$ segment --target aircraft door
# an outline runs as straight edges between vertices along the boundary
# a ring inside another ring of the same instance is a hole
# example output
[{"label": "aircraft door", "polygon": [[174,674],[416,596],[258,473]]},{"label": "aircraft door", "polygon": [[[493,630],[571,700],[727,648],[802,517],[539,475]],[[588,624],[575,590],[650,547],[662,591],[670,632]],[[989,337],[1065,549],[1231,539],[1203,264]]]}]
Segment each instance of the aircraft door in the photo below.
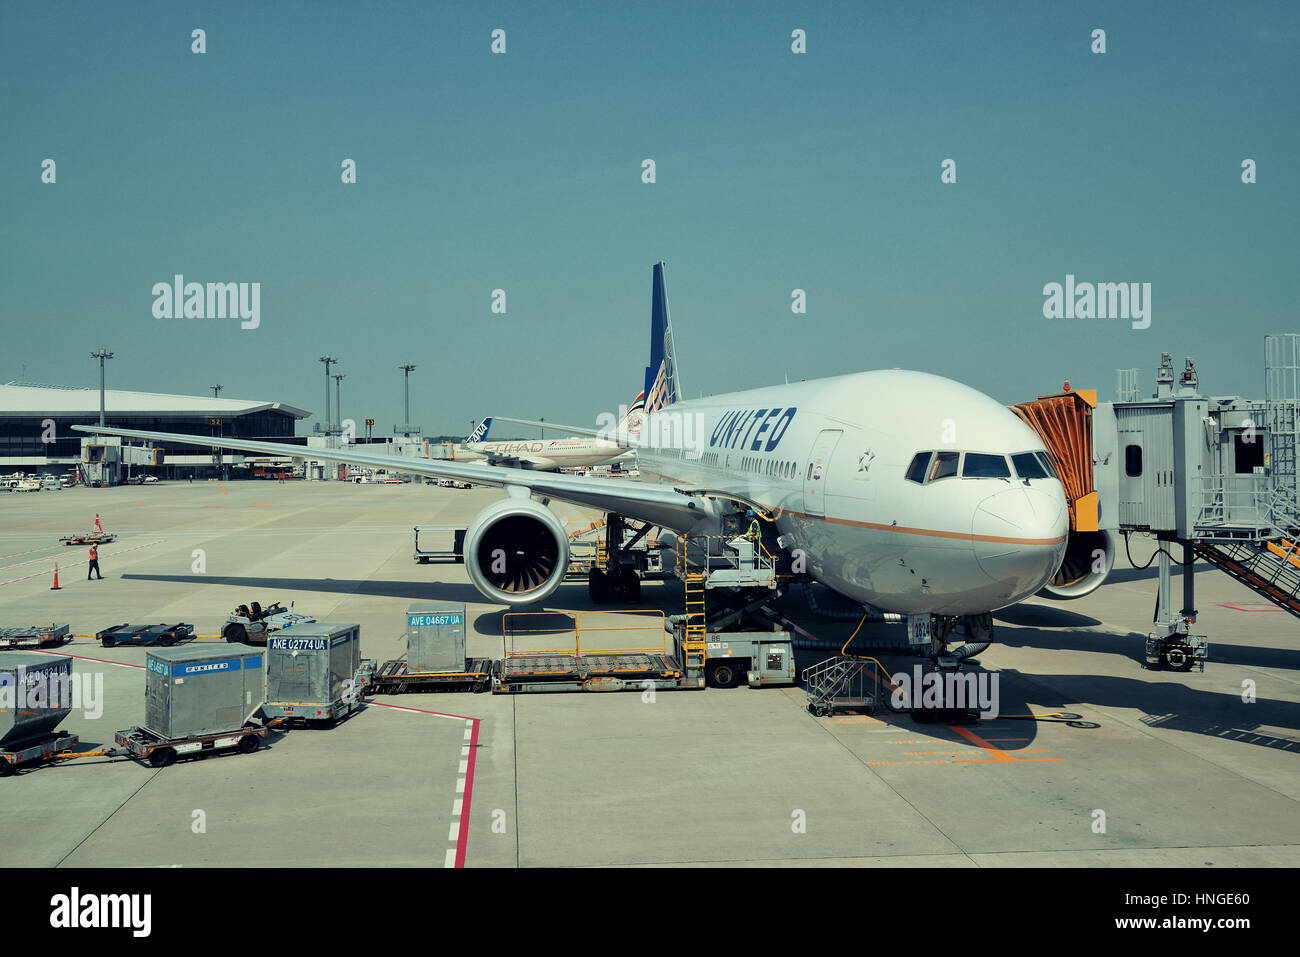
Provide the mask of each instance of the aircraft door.
[{"label": "aircraft door", "polygon": [[825,516],[825,500],[829,466],[836,444],[842,435],[842,430],[824,430],[819,433],[804,469],[804,510],[806,514],[816,516]]}]

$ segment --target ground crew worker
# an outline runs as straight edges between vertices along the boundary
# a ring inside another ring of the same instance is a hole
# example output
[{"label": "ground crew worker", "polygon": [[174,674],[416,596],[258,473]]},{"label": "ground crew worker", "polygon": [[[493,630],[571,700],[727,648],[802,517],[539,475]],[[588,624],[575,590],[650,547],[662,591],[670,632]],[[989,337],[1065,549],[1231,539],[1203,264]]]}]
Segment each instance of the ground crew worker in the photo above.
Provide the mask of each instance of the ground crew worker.
[{"label": "ground crew worker", "polygon": [[102,525],[98,513],[96,513],[94,523],[97,534],[103,534]]},{"label": "ground crew worker", "polygon": [[759,521],[752,510],[748,510],[746,514],[752,519],[748,530],[746,534],[747,538],[756,543],[761,542],[761,529]]},{"label": "ground crew worker", "polygon": [[99,568],[97,553],[97,543],[92,543],[90,547],[88,573],[87,580],[91,580],[91,571],[97,576],[99,580],[102,580],[102,575]]}]

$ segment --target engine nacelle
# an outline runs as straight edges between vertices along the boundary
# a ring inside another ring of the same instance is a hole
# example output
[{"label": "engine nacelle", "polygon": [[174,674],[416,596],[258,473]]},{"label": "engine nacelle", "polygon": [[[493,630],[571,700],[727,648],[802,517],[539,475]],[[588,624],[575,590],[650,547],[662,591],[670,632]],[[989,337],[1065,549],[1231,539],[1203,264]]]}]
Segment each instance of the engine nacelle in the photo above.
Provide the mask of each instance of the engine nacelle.
[{"label": "engine nacelle", "polygon": [[1115,557],[1115,538],[1108,529],[1094,532],[1070,532],[1064,557],[1052,581],[1040,591],[1039,595],[1059,600],[1069,600],[1083,597],[1093,592],[1102,584],[1113,568]]},{"label": "engine nacelle", "polygon": [[524,605],[543,600],[552,594],[563,581],[569,560],[568,537],[561,523],[550,509],[533,500],[510,497],[489,505],[478,514],[467,528],[463,546],[465,567],[473,584],[489,600],[510,605]]}]

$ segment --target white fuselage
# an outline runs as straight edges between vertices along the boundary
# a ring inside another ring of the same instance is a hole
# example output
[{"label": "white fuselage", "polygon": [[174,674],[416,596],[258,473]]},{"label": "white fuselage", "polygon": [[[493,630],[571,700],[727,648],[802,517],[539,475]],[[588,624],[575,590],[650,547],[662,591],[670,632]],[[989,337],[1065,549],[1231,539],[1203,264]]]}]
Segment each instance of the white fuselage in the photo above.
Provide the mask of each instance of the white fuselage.
[{"label": "white fuselage", "polygon": [[[909,371],[876,371],[678,402],[650,417],[637,453],[642,477],[684,488],[709,488],[754,501],[773,514],[790,552],[801,550],[808,573],[846,595],[883,610],[911,614],[978,614],[1010,605],[1039,591],[1058,569],[1067,543],[1068,519],[1064,490],[1056,477],[1019,478],[1009,455],[1045,450],[1040,437],[1008,409],[982,393],[943,377]],[[905,476],[917,452],[979,452],[1007,458],[1009,477],[942,477],[917,483]]]},{"label": "white fuselage", "polygon": [[583,467],[609,462],[629,451],[615,442],[602,439],[573,437],[549,440],[521,440],[467,443],[455,451],[454,459],[458,461],[486,461],[490,463],[518,463],[523,467],[546,470]]}]

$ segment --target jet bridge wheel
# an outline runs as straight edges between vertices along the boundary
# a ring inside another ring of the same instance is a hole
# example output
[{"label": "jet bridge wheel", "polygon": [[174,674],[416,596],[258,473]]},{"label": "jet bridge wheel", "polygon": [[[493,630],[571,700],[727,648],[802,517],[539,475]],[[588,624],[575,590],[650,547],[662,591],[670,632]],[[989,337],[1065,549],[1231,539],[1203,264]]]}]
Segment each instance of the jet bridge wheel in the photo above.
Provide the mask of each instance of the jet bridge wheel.
[{"label": "jet bridge wheel", "polygon": [[1169,642],[1162,646],[1160,654],[1160,664],[1171,671],[1180,672],[1189,672],[1194,666],[1194,656],[1188,647],[1180,642]]}]

